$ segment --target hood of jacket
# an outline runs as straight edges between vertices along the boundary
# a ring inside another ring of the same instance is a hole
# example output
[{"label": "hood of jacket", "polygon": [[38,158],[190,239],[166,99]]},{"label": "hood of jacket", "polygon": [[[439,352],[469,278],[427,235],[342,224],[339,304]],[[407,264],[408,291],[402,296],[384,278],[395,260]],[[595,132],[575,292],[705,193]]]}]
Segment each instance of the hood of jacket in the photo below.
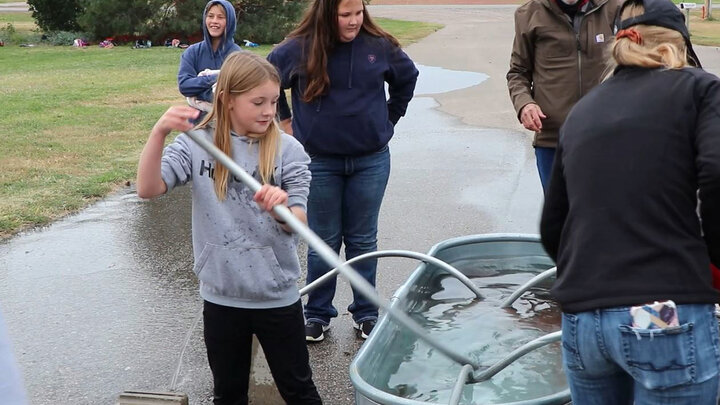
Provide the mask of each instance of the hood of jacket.
[{"label": "hood of jacket", "polygon": [[212,0],[207,3],[203,12],[202,23],[204,42],[208,49],[212,49],[212,44],[211,37],[205,22],[207,13],[210,7],[214,5],[220,5],[225,9],[226,21],[225,33],[222,41],[217,51],[222,52],[227,49],[231,49],[234,44],[234,36],[237,23],[235,10],[233,5],[229,1],[223,0]]}]

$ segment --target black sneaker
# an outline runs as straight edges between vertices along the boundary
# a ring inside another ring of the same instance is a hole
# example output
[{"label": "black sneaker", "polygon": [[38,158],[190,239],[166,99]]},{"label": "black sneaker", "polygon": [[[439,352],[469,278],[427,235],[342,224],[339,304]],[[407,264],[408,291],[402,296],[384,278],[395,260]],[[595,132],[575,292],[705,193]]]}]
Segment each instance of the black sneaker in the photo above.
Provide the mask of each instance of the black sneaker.
[{"label": "black sneaker", "polygon": [[308,321],[305,326],[306,341],[313,342],[319,342],[324,340],[324,331],[327,331],[329,329],[329,325],[324,325],[318,322]]},{"label": "black sneaker", "polygon": [[371,319],[358,323],[353,323],[354,328],[358,330],[358,336],[363,339],[367,339],[370,334],[377,323],[377,319]]}]

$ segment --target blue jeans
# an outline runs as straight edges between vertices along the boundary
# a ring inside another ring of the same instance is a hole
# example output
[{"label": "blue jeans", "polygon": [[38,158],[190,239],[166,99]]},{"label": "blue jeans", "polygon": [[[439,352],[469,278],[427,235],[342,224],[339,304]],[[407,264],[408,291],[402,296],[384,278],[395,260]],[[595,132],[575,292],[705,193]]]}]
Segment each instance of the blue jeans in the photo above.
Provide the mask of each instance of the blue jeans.
[{"label": "blue jeans", "polygon": [[536,162],[541,183],[543,188],[543,192],[546,193],[548,189],[549,182],[550,182],[556,149],[557,148],[543,147],[535,147]]},{"label": "blue jeans", "polygon": [[562,342],[563,362],[574,405],[629,404],[669,404],[716,405],[718,401],[720,354],[718,339],[718,322],[714,314],[714,305],[710,304],[677,305],[680,327],[652,330],[633,328],[629,307],[610,308],[573,314],[562,313]]},{"label": "blue jeans", "polygon": [[[310,228],[338,254],[342,244],[345,244],[345,256],[348,260],[360,255],[377,250],[377,229],[380,208],[390,173],[390,149],[386,146],[377,152],[359,157],[325,156],[312,156],[309,167],[312,174],[308,204],[308,223]],[[336,277],[309,293],[305,311],[305,318],[329,326],[330,319],[337,316],[338,312],[332,303],[336,288]],[[377,307],[353,289],[353,301],[348,308],[357,323],[367,320],[376,319],[378,315]],[[310,247],[308,253],[308,272],[307,283],[309,284],[329,271],[331,267]],[[359,274],[374,286],[376,277],[377,259],[360,261],[352,266]]]}]

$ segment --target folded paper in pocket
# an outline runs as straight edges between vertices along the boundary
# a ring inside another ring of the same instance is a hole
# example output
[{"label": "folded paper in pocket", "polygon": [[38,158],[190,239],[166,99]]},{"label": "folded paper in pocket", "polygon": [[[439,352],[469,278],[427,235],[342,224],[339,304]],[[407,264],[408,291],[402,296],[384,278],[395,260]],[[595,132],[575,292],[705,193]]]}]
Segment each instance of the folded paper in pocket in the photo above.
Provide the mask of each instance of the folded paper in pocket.
[{"label": "folded paper in pocket", "polygon": [[631,307],[630,312],[633,320],[632,327],[643,329],[665,329],[671,327],[678,326],[679,324],[676,307],[674,301],[668,300],[669,301],[659,302],[655,301],[654,303]]}]

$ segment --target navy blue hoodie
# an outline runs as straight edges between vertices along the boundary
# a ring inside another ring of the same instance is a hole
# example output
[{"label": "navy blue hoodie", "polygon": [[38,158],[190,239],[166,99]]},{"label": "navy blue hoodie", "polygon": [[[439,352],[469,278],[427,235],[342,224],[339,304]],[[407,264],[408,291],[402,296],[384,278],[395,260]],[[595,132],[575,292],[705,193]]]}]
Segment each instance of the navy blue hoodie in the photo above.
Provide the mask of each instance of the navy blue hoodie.
[{"label": "navy blue hoodie", "polygon": [[[182,54],[178,75],[178,82],[180,93],[187,97],[196,97],[200,100],[211,102],[213,101],[212,85],[217,81],[217,75],[197,77],[198,73],[206,69],[216,70],[220,68],[228,54],[242,49],[233,41],[236,28],[236,19],[235,10],[230,2],[223,0],[211,0],[207,4],[203,13],[202,25],[204,40],[188,47]],[[215,53],[212,49],[211,37],[204,22],[208,9],[215,4],[223,5],[226,15],[226,25],[224,39]]]},{"label": "navy blue hoodie", "polygon": [[[330,80],[329,92],[305,104],[301,99],[307,83],[303,59],[303,42],[298,38],[288,39],[273,50],[267,59],[279,69],[282,89],[290,88],[293,108],[292,120],[293,135],[302,143],[309,154],[359,156],[377,151],[386,145],[393,135],[395,123],[405,114],[407,106],[412,97],[419,72],[410,58],[400,49],[384,38],[376,37],[361,31],[354,40],[346,43],[338,42],[328,54],[327,72]],[[281,120],[291,118],[291,113],[284,96],[279,99],[278,114]],[[386,99],[384,82],[389,83],[389,99]]]}]

